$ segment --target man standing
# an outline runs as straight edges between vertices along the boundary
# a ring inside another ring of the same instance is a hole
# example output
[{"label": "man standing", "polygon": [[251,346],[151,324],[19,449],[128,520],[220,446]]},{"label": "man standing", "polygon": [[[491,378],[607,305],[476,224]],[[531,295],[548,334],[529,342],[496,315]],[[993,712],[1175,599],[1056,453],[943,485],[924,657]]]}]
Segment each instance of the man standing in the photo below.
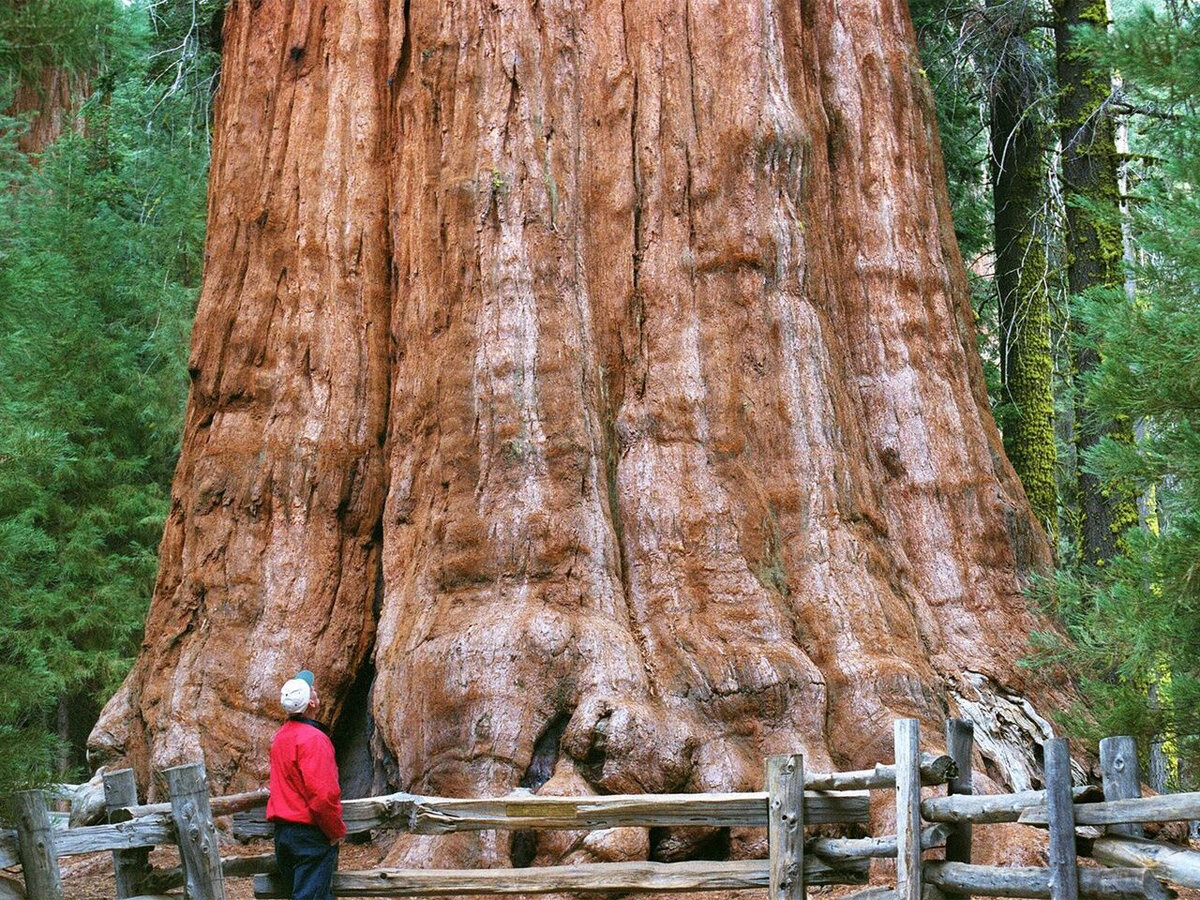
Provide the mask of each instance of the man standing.
[{"label": "man standing", "polygon": [[282,686],[280,701],[289,718],[274,737],[270,753],[270,795],[267,807],[267,819],[275,824],[276,856],[280,873],[295,900],[332,900],[332,877],[338,863],[338,846],[347,831],[342,818],[341,795],[334,749],[325,727],[313,718],[320,706],[312,673],[304,669]]}]

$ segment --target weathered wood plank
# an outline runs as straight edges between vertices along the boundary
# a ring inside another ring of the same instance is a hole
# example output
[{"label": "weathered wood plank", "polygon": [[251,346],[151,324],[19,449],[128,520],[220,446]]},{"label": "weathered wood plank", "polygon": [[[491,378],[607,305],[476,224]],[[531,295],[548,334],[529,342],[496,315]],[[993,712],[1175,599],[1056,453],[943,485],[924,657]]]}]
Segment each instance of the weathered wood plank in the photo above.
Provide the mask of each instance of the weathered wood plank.
[{"label": "weathered wood plank", "polygon": [[1079,900],[1078,869],[1076,856],[1070,759],[1068,742],[1062,738],[1055,738],[1044,743],[1044,761],[1049,831],[1049,867],[1051,875],[1051,900]]},{"label": "weathered wood plank", "polygon": [[[1025,811],[1032,808],[1045,808],[1045,791],[1026,791],[1012,794],[984,795],[955,795],[929,798],[921,802],[921,814],[927,820],[933,822],[987,824],[1018,821]],[[1072,789],[1074,803],[1087,802],[1102,799],[1102,791],[1094,786],[1079,786]]]},{"label": "weathered wood plank", "polygon": [[[1140,772],[1135,739],[1131,735],[1103,738],[1099,745],[1102,784],[1106,801],[1118,801],[1141,797]],[[1120,823],[1110,825],[1106,828],[1107,834],[1139,838],[1144,837],[1144,829],[1138,824]]]},{"label": "weathered wood plank", "polygon": [[[333,880],[333,893],[338,896],[433,896],[487,894],[630,891],[676,892],[765,888],[769,886],[769,860],[693,861],[678,863],[633,862],[511,869],[456,870],[414,870],[388,869],[337,872]],[[805,881],[810,884],[865,884],[868,870],[866,863],[833,869],[809,856],[805,861]],[[254,880],[255,897],[286,897],[278,876],[259,875]]]},{"label": "weathered wood plank", "polygon": [[804,775],[802,754],[787,756],[772,756],[766,760],[766,776],[768,800],[768,835],[770,880],[768,894],[769,900],[803,900],[805,893],[803,866],[804,859],[803,812]]},{"label": "weathered wood plank", "polygon": [[[718,815],[737,817],[738,821],[719,823],[703,821],[705,814],[697,810],[700,820],[645,823],[649,826],[679,824],[710,824],[720,827],[749,824],[744,819],[755,819],[754,803],[757,793],[715,795],[629,795],[593,799],[629,807],[640,803],[653,807],[651,814],[657,816],[690,815],[673,808],[679,803],[690,804],[699,801]],[[348,813],[366,821],[380,815],[386,809],[389,815],[408,814],[410,804],[426,807],[435,813],[447,808],[447,804],[483,804],[487,815],[496,815],[497,804],[518,803],[551,798],[506,798],[463,800],[398,793],[379,797],[345,801]],[[855,792],[870,789],[893,788],[895,784],[894,765],[878,764],[873,769],[844,772],[806,774],[805,789],[814,792]],[[269,797],[267,787],[211,799],[210,804],[214,816],[230,815],[264,807]],[[950,756],[925,753],[922,757],[921,768],[922,783],[929,786],[944,783],[956,773],[955,761]],[[113,813],[111,822],[171,813],[169,802],[127,806]],[[840,811],[836,805],[830,805],[828,815],[838,815]],[[471,813],[468,806],[453,811],[460,814]],[[824,807],[814,799],[818,806],[816,813],[822,816]],[[765,824],[765,811],[757,825]],[[514,827],[523,829],[530,826],[521,824]],[[835,823],[834,818],[822,824]]]},{"label": "weathered wood plank", "polygon": [[[951,719],[945,723],[945,736],[947,753],[955,763],[955,773],[948,781],[948,795],[973,795],[973,788],[971,763],[974,747],[973,723],[960,719]],[[954,824],[946,840],[946,860],[967,863],[971,862],[972,826],[968,821]]]},{"label": "weathered wood plank", "polygon": [[[349,834],[379,829],[395,829],[427,834],[494,829],[560,829],[583,830],[616,827],[702,825],[714,827],[765,827],[767,823],[767,797],[765,792],[733,794],[621,795],[598,797],[563,797],[523,795],[489,799],[460,799],[425,797],[403,793],[343,802],[343,815]],[[806,824],[867,823],[869,796],[864,790],[829,792],[805,792],[804,813]],[[270,837],[274,828],[253,811],[235,814],[234,832],[237,837]]]},{"label": "weathered wood plank", "polygon": [[16,831],[11,829],[0,831],[0,869],[18,865],[20,861]]},{"label": "weathered wood plank", "polygon": [[887,887],[874,887],[848,895],[844,900],[895,900],[895,889]]},{"label": "weathered wood plank", "polygon": [[1089,856],[1109,866],[1130,866],[1144,868],[1159,878],[1188,888],[1200,888],[1200,852],[1182,848],[1155,841],[1117,836],[1105,836],[1092,841]]},{"label": "weathered wood plank", "polygon": [[176,840],[176,831],[172,821],[159,818],[154,820],[94,826],[58,832],[56,836],[59,857],[112,850],[150,848],[163,844],[174,844]]},{"label": "weathered wood plank", "polygon": [[[175,843],[175,830],[172,822],[156,816],[115,825],[92,826],[55,832],[55,851],[59,858],[80,854],[140,848],[151,848],[162,844]],[[6,867],[20,863],[16,845],[16,832],[0,833],[0,867]]]},{"label": "weathered wood plank", "polygon": [[39,790],[16,792],[15,801],[18,853],[28,896],[37,900],[62,900],[63,888],[55,850],[55,835],[52,830],[45,794]]},{"label": "weathered wood plank", "polygon": [[919,723],[914,719],[902,719],[894,723],[895,766],[896,774],[896,835],[897,841],[896,900],[921,900],[921,840]]},{"label": "weathered wood plank", "polygon": [[[1074,815],[1077,825],[1108,825],[1122,823],[1136,823],[1181,821],[1200,818],[1200,792],[1184,793],[1082,804],[1076,804]],[[1045,807],[1034,807],[1023,812],[1018,820],[1021,824],[1047,825],[1047,812]]]},{"label": "weathered wood plank", "polygon": [[202,763],[167,768],[165,772],[186,880],[185,890],[189,897],[207,900],[225,900],[226,895],[215,829],[209,803],[206,774]]},{"label": "weathered wood plank", "polygon": [[[952,862],[926,862],[925,875],[928,882],[952,893],[985,896],[1028,898],[1032,900],[1048,900],[1051,894],[1049,869],[1033,867],[998,867],[974,865]],[[1079,889],[1082,896],[1096,900],[1168,900],[1170,893],[1144,869],[1126,868],[1119,869],[1079,868]]]},{"label": "weathered wood plank", "polygon": [[256,809],[233,814],[232,819],[232,831],[233,837],[243,842],[256,838],[272,838],[274,833],[274,824],[265,820],[265,809]]},{"label": "weathered wood plank", "polygon": [[[877,764],[873,769],[830,773],[814,773],[806,774],[805,787],[809,790],[843,790],[886,789],[895,788],[895,766],[890,764]],[[948,755],[938,755],[923,753],[921,757],[921,784],[929,786],[946,783],[957,771],[955,760]]]},{"label": "weathered wood plank", "polygon": [[[210,807],[214,816],[223,816],[258,808],[265,807],[270,793],[269,788],[260,788],[252,791],[229,795],[210,799]],[[170,802],[148,804],[128,804],[110,814],[110,821],[114,822],[127,821],[131,819],[156,815],[168,815],[172,812]]]},{"label": "weathered wood plank", "polygon": [[[358,833],[381,828],[393,828],[431,834],[492,829],[555,828],[581,830],[628,826],[644,827],[690,825],[766,827],[767,821],[767,797],[765,791],[735,794],[620,795],[588,798],[523,796],[485,800],[419,797],[407,793],[344,802],[343,807],[349,833]],[[172,818],[162,813],[148,813],[117,824],[58,831],[56,849],[59,856],[147,847],[176,842]],[[804,815],[806,824],[867,823],[869,795],[861,791],[805,792]],[[18,863],[15,831],[0,832],[0,868]],[[243,834],[248,828],[269,836],[272,830],[268,823],[248,824],[243,820],[237,824]]]},{"label": "weathered wood plank", "polygon": [[[113,856],[116,896],[119,900],[133,897],[141,893],[141,881],[149,868],[147,847],[130,850],[114,850]],[[110,817],[119,809],[137,804],[137,790],[133,770],[127,768],[103,774],[103,785],[106,811]]]},{"label": "weathered wood plank", "polygon": [[[877,858],[895,858],[897,854],[897,840],[895,835],[870,838],[838,838],[818,837],[808,841],[807,850],[834,864],[844,861]],[[944,846],[951,826],[940,823],[923,830],[921,834],[921,846],[923,850]]]},{"label": "weathered wood plank", "polygon": [[[763,792],[732,794],[704,794],[620,795],[597,797],[522,796],[491,799],[448,799],[401,794],[343,803],[343,815],[350,833],[388,827],[424,834],[497,829],[564,829],[581,830],[620,827],[658,827],[696,825],[719,827],[764,827],[767,823],[767,794]],[[869,794],[863,790],[832,792],[804,792],[804,817],[806,824],[861,823],[868,821]]]},{"label": "weathered wood plank", "polygon": [[[846,896],[841,900],[895,900],[896,896],[894,888],[882,887],[869,888]],[[922,885],[922,900],[945,900],[946,896],[941,890],[926,880]]]}]

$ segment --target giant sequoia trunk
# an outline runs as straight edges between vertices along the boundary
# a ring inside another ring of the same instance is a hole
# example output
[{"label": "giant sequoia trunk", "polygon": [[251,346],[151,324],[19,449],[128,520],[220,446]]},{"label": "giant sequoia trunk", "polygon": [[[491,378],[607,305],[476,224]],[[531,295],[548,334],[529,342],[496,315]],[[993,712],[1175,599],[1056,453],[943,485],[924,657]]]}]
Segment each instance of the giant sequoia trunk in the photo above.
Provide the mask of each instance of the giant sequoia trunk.
[{"label": "giant sequoia trunk", "polygon": [[[91,738],[100,758],[127,757],[142,772],[204,755],[217,790],[262,782],[280,680],[302,665],[316,670],[345,747],[370,754],[378,782],[425,793],[494,795],[519,786],[564,792],[754,789],[762,783],[763,754],[801,749],[813,770],[890,758],[892,715],[974,717],[993,776],[1024,786],[1031,775],[1020,742],[1045,730],[1023,697],[1044,709],[1048,691],[1015,666],[1038,619],[1020,596],[1022,576],[1049,555],[989,417],[962,265],[954,243],[929,100],[901,0],[762,2],[234,0],[227,14],[212,174],[207,268],[190,361],[193,393],[143,652]],[[440,840],[438,860],[507,860],[508,846],[480,836]],[[620,837],[599,855],[645,855],[644,837]],[[687,852],[687,836],[656,843],[655,854]],[[432,850],[414,841],[397,853],[430,860]]]}]

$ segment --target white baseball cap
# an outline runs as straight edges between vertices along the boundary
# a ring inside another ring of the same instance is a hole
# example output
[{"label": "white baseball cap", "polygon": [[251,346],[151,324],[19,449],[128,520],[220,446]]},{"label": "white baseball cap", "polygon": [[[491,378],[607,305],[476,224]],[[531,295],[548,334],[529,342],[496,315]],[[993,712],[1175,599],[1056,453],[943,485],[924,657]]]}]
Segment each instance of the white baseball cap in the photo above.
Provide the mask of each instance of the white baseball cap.
[{"label": "white baseball cap", "polygon": [[302,713],[307,709],[311,698],[311,688],[309,682],[300,678],[293,678],[283,684],[281,691],[280,702],[284,710],[290,715]]}]

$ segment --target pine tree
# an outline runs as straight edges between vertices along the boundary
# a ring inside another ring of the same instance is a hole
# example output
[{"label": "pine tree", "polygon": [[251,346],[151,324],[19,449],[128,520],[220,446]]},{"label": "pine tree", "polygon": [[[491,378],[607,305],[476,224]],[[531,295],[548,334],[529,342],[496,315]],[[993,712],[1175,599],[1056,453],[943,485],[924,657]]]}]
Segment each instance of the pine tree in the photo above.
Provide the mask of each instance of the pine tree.
[{"label": "pine tree", "polygon": [[1133,232],[1147,262],[1137,270],[1138,302],[1128,304],[1116,291],[1091,293],[1077,306],[1097,362],[1084,379],[1087,404],[1105,421],[1144,421],[1144,436],[1136,445],[1118,436],[1101,436],[1083,462],[1097,483],[1127,484],[1152,493],[1157,505],[1150,530],[1129,529],[1123,550],[1098,572],[1061,575],[1056,584],[1060,609],[1076,643],[1049,642],[1055,653],[1081,673],[1091,703],[1076,714],[1077,723],[1099,733],[1133,733],[1149,741],[1165,739],[1171,755],[1192,772],[1200,759],[1200,668],[1193,651],[1200,637],[1200,418],[1200,197],[1200,16],[1190,8],[1172,22],[1147,10],[1117,29],[1112,41],[1086,44],[1098,64],[1121,71],[1129,94],[1114,101],[1114,108],[1133,114],[1135,158],[1142,161],[1133,206]]},{"label": "pine tree", "polygon": [[[15,149],[22,122],[4,121],[0,166],[9,190],[0,193],[0,550],[0,676],[8,687],[0,704],[0,792],[82,762],[82,743],[102,701],[123,675],[138,641],[156,567],[156,548],[167,503],[182,414],[186,338],[201,262],[207,136],[191,126],[187,96],[154,89],[146,62],[152,49],[144,9],[118,12],[120,25],[101,60],[91,59],[99,89],[81,108],[88,128],[69,131],[33,165]],[[44,64],[83,65],[83,59],[50,54]],[[53,48],[58,33],[52,28],[44,40]],[[33,35],[36,26],[25,21],[22,32]],[[14,33],[9,19],[0,35]]]}]

